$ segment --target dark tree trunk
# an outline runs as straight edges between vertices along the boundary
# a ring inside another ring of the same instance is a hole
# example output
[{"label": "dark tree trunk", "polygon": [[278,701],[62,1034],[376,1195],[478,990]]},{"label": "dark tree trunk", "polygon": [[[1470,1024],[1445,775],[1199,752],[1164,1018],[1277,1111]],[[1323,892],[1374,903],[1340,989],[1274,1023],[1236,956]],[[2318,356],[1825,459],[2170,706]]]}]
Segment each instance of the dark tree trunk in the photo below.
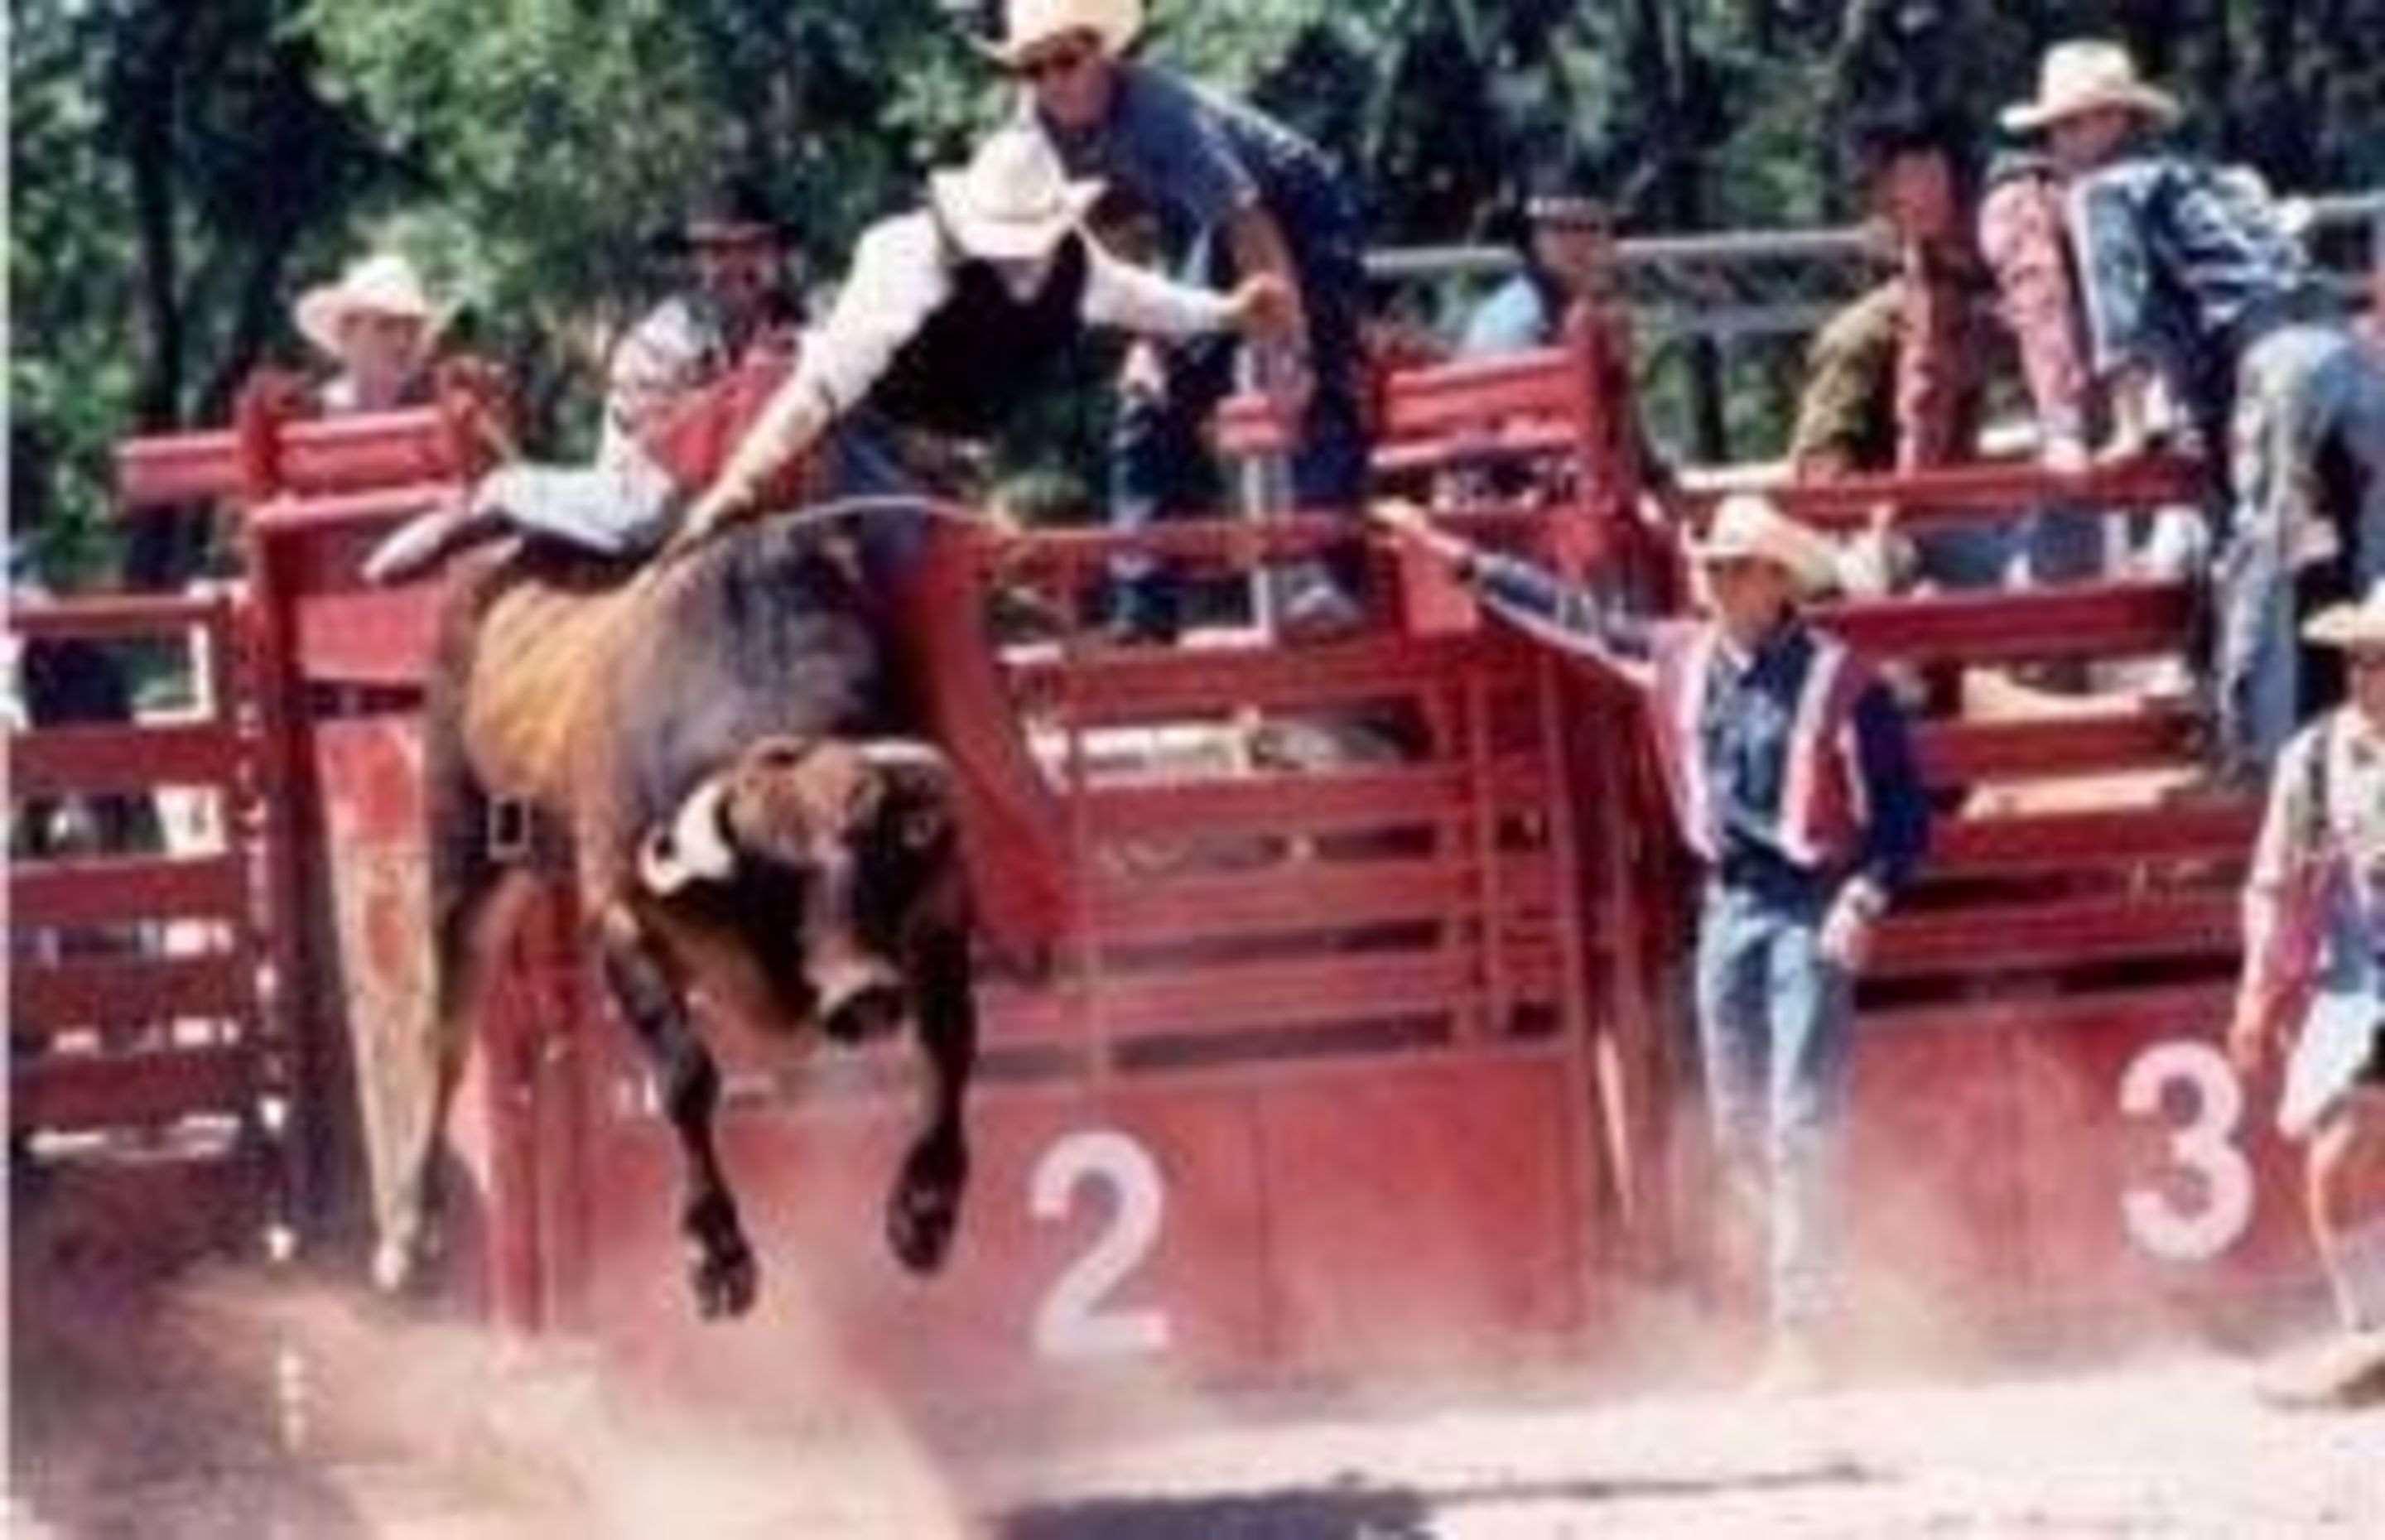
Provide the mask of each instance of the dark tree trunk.
[{"label": "dark tree trunk", "polygon": [[237,294],[232,322],[221,354],[200,393],[200,420],[218,422],[228,416],[235,393],[259,360],[281,310],[290,256],[306,226],[318,212],[323,196],[305,138],[321,130],[310,80],[312,58],[297,44],[284,43],[275,49],[269,97],[262,116],[268,127],[263,148],[273,169]]},{"label": "dark tree trunk", "polygon": [[2201,47],[2195,75],[2204,108],[2209,116],[2210,143],[2222,155],[2234,155],[2241,142],[2232,93],[2236,69],[2236,54],[2230,31],[2229,0],[2209,0],[2209,9],[2197,31]]},{"label": "dark tree trunk", "polygon": [[180,423],[184,349],[174,168],[175,134],[181,62],[194,7],[169,4],[148,18],[155,34],[141,45],[120,79],[118,106],[126,118],[122,146],[131,177],[140,267],[139,290],[143,337],[142,370],[135,398],[136,421],[143,429],[160,430]]}]

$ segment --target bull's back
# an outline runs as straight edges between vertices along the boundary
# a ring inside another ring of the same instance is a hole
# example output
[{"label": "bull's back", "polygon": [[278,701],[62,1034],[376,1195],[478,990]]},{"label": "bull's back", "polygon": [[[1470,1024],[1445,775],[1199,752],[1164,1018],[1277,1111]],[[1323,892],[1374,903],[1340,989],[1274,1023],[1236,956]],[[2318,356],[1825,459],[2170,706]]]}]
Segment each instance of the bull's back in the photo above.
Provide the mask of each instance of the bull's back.
[{"label": "bull's back", "polygon": [[464,696],[463,727],[475,774],[493,794],[565,805],[577,755],[588,751],[587,733],[610,714],[606,702],[621,677],[626,651],[638,645],[639,586],[590,594],[524,581],[499,593],[482,612]]}]

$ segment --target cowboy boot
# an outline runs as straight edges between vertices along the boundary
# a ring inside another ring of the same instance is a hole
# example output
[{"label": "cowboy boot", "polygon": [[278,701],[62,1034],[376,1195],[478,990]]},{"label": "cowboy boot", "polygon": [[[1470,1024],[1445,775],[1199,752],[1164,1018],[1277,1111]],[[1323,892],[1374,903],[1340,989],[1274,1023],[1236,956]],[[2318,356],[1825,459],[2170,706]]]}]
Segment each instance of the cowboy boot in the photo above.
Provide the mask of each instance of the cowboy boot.
[{"label": "cowboy boot", "polygon": [[361,569],[364,579],[372,586],[382,587],[405,583],[425,575],[456,551],[503,533],[506,526],[502,514],[493,508],[480,507],[460,500],[418,515],[388,536],[368,555]]}]

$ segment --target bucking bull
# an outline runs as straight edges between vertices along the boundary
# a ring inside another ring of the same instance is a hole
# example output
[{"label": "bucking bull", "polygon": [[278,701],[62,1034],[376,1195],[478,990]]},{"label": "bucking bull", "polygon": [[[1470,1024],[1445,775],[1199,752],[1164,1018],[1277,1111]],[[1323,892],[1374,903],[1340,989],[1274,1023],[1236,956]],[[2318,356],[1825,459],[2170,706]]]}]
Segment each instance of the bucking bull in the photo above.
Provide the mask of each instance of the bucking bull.
[{"label": "bucking bull", "polygon": [[441,1132],[469,1042],[469,1005],[483,941],[513,875],[492,852],[492,821],[515,810],[569,836],[585,926],[612,998],[650,1054],[686,1168],[680,1223],[692,1247],[691,1288],[703,1316],[738,1315],[755,1303],[758,1271],[710,1132],[721,1083],[690,1006],[782,1037],[813,1029],[849,1043],[914,1022],[928,1066],[925,1120],[902,1162],[885,1209],[885,1236],[904,1265],[932,1271],[950,1247],[969,1163],[961,1112],[976,1046],[968,891],[960,859],[955,773],[940,751],[897,729],[915,720],[870,596],[816,522],[779,515],[736,528],[623,582],[620,567],[538,545],[475,553],[451,568],[428,702],[426,750],[434,979],[419,1039],[432,1055],[433,1096],[396,1141],[393,1178],[384,1191],[376,1273],[385,1287],[404,1286],[435,1237]]}]

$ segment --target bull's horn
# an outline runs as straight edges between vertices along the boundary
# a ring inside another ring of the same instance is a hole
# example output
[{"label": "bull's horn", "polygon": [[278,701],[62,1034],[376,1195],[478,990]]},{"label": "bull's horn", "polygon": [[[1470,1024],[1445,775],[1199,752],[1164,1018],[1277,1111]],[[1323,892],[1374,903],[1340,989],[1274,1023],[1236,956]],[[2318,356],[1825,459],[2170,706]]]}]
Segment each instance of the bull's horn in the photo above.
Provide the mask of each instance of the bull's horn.
[{"label": "bull's horn", "polygon": [[926,741],[910,739],[884,739],[868,741],[860,746],[859,753],[864,762],[874,768],[891,770],[915,769],[945,773],[949,768],[949,761],[940,750]]},{"label": "bull's horn", "polygon": [[655,895],[668,897],[692,881],[700,879],[723,880],[733,875],[737,855],[727,835],[724,801],[728,789],[726,776],[715,776],[702,783],[684,799],[670,824],[650,830],[640,847],[639,872],[642,884]]}]

